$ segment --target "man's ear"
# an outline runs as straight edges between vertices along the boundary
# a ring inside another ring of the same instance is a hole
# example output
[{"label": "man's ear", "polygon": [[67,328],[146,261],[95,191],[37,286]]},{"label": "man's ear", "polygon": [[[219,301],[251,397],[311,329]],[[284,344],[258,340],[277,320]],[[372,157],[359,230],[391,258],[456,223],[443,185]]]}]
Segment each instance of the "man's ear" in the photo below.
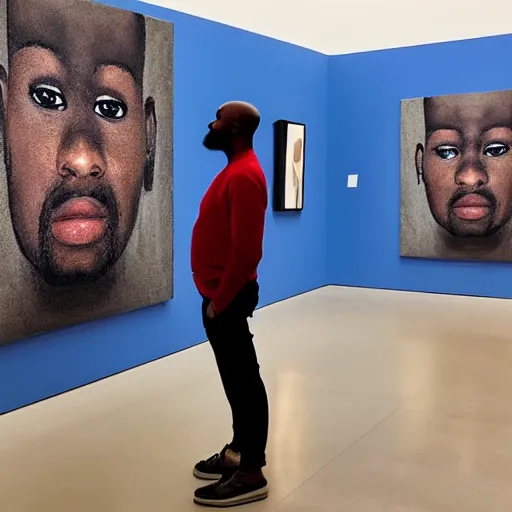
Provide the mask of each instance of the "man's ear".
[{"label": "man's ear", "polygon": [[0,128],[0,136],[3,140],[3,146],[4,162],[7,168],[9,167],[8,155],[7,146],[5,138],[5,107],[7,103],[8,85],[8,77],[7,72],[4,66],[0,65]]},{"label": "man's ear", "polygon": [[415,159],[416,173],[417,177],[418,185],[420,185],[424,175],[423,170],[423,168],[424,146],[420,143],[416,145]]},{"label": "man's ear", "polygon": [[157,124],[155,108],[155,100],[150,96],[145,103],[146,140],[146,156],[144,172],[144,189],[149,192],[153,189],[156,146],[157,132]]}]

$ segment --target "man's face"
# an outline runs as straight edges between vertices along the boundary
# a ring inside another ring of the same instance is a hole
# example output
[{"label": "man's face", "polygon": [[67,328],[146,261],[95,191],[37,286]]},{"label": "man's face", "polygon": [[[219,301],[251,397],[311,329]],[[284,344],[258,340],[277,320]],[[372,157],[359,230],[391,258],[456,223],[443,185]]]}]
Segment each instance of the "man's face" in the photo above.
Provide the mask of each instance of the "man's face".
[{"label": "man's face", "polygon": [[56,284],[71,284],[94,279],[108,271],[120,257],[130,237],[136,219],[146,160],[146,116],[142,98],[145,40],[139,21],[134,14],[86,2],[60,0],[8,0],[9,71],[3,94],[5,110],[4,134],[11,215],[14,229],[21,251],[47,281]]},{"label": "man's face", "polygon": [[228,151],[231,146],[234,133],[233,132],[233,123],[234,117],[229,106],[221,106],[216,114],[216,119],[208,125],[209,130],[205,136],[203,142],[204,147],[213,151]]},{"label": "man's face", "polygon": [[453,96],[426,99],[425,103],[426,147],[419,146],[416,157],[417,171],[422,173],[431,212],[437,223],[455,236],[490,236],[504,226],[512,215],[512,91],[486,94]]}]

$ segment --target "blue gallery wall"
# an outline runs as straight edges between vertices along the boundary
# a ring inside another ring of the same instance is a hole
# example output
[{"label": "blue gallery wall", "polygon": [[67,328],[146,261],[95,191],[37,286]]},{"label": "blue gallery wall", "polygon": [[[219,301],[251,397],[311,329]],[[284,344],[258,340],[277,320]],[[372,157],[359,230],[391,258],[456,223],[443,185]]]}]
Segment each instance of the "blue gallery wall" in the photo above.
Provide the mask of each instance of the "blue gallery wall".
[{"label": "blue gallery wall", "polygon": [[193,286],[189,264],[190,235],[200,200],[210,181],[225,163],[220,155],[206,152],[201,144],[204,133],[218,106],[227,100],[242,99],[255,103],[262,112],[262,123],[256,139],[256,148],[267,176],[271,196],[273,164],[273,121],[282,118],[303,122],[308,125],[308,143],[305,209],[302,215],[277,215],[268,209],[264,260],[260,268],[261,306],[325,284],[326,280],[326,258],[327,82],[328,58],[314,52],[215,23],[131,0],[111,0],[106,3],[173,22],[175,27],[175,49],[174,200],[175,298],[167,304],[50,333],[0,348],[0,414],[185,348],[204,340],[199,312],[200,302]]},{"label": "blue gallery wall", "polygon": [[[512,52],[512,35],[332,57],[329,62],[328,102],[329,106],[328,133],[328,238],[327,261],[329,283],[343,285],[496,297],[512,297],[510,282],[511,264],[400,259],[399,252],[400,99],[433,95],[478,92],[512,88],[512,69],[506,64],[508,55]],[[347,189],[347,174],[359,174],[358,188]]]}]

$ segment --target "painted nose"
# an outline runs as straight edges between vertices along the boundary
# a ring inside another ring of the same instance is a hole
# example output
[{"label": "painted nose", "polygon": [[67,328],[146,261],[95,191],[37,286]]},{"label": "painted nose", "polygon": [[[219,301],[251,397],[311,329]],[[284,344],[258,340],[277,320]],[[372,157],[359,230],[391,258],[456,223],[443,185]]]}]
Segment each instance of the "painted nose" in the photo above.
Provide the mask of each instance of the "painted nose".
[{"label": "painted nose", "polygon": [[60,161],[58,165],[59,175],[65,178],[73,177],[74,178],[92,178],[101,179],[105,174],[105,161],[97,145],[86,139],[86,137],[76,137],[74,141],[65,148],[61,149],[60,154]]},{"label": "painted nose", "polygon": [[457,185],[463,186],[471,188],[482,186],[488,182],[488,175],[484,165],[478,158],[471,158],[463,163],[456,175],[456,179],[455,180]]}]

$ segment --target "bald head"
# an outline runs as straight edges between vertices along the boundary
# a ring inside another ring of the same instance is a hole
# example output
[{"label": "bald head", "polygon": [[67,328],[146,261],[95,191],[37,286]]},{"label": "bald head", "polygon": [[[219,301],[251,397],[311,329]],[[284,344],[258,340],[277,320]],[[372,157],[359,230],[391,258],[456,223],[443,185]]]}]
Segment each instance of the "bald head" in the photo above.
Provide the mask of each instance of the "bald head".
[{"label": "bald head", "polygon": [[231,101],[220,106],[216,115],[216,120],[209,124],[210,130],[204,139],[203,143],[207,149],[216,150],[221,150],[227,153],[232,153],[252,147],[253,137],[259,126],[260,122],[260,114],[257,108],[252,104],[242,101]]},{"label": "bald head", "polygon": [[260,114],[256,107],[249,103],[241,101],[234,101],[223,104],[219,109],[220,116],[233,126],[238,126],[240,132],[248,136],[253,136],[259,126],[260,120]]}]

